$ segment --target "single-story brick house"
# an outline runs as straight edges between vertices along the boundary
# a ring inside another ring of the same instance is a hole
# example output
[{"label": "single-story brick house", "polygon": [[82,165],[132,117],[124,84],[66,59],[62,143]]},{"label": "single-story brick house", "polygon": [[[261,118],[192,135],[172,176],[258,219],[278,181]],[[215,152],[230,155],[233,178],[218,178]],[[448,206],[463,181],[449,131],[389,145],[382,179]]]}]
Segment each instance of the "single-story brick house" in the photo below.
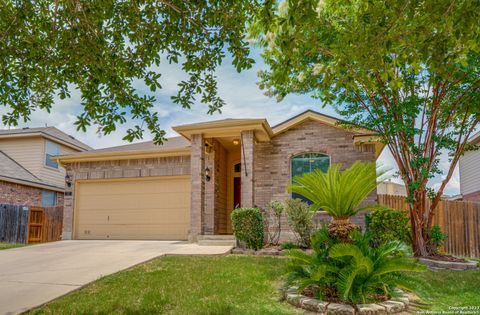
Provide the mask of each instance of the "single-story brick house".
[{"label": "single-story brick house", "polygon": [[[342,163],[344,168],[356,161],[375,161],[383,148],[372,132],[364,129],[346,129],[338,124],[338,119],[312,111],[307,111],[273,127],[269,125],[266,119],[229,119],[178,126],[173,128],[180,136],[171,138],[161,146],[146,142],[84,152],[57,157],[66,170],[71,182],[66,188],[63,239],[124,239],[195,240],[201,235],[232,234],[230,214],[235,207],[266,207],[270,201],[284,199],[292,195],[285,190],[293,176],[319,168],[326,169],[331,163]],[[368,199],[376,199],[375,192]]]}]

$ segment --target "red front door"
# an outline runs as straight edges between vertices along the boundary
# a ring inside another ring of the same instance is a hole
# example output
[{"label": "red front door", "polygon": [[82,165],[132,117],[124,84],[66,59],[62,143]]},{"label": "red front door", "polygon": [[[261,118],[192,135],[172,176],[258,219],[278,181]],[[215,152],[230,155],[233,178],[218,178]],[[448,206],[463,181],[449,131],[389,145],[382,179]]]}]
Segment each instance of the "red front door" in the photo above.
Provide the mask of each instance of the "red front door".
[{"label": "red front door", "polygon": [[241,207],[241,177],[234,177],[234,196],[233,200],[234,202],[233,207],[234,209],[240,207]]}]

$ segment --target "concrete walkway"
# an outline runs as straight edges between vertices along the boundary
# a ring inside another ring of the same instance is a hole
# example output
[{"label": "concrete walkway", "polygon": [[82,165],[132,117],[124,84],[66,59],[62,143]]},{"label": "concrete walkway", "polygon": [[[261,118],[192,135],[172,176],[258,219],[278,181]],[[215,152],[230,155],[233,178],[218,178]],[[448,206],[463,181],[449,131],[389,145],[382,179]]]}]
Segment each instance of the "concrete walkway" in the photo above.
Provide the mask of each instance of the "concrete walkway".
[{"label": "concrete walkway", "polygon": [[131,267],[154,258],[165,255],[219,255],[226,254],[231,250],[231,246],[201,246],[184,242],[168,241],[63,241],[5,250],[0,250],[0,314],[17,314],[45,303],[66,294],[102,277]]}]

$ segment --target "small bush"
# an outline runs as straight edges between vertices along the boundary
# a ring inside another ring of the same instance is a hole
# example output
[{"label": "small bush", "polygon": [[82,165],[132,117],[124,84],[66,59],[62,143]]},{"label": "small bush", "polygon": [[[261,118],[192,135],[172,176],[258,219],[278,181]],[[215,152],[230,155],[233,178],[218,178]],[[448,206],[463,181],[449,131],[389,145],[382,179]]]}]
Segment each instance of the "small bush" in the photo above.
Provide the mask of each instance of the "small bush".
[{"label": "small bush", "polygon": [[273,201],[268,205],[268,209],[263,211],[265,228],[267,232],[267,243],[273,245],[278,245],[280,237],[281,231],[281,218],[284,211],[284,204],[279,201]]},{"label": "small bush", "polygon": [[282,244],[281,243],[281,248],[282,250],[297,249],[298,247],[299,246],[291,242],[287,242]]},{"label": "small bush", "polygon": [[315,213],[309,205],[299,199],[287,199],[285,202],[285,209],[287,216],[288,223],[290,227],[297,237],[300,246],[310,247],[311,240],[311,236],[314,231],[314,225],[312,220]]},{"label": "small bush", "polygon": [[232,217],[233,232],[235,236],[238,240],[246,243],[247,248],[257,250],[262,248],[264,244],[264,222],[262,214],[260,209],[256,208],[237,208],[232,212],[231,219]]},{"label": "small bush", "polygon": [[440,226],[438,225],[433,225],[430,230],[429,249],[430,253],[437,254],[439,253],[440,249],[444,242],[448,237],[447,235],[442,232]]},{"label": "small bush", "polygon": [[410,230],[408,212],[396,210],[385,207],[380,207],[369,213],[366,218],[367,231],[372,234],[373,240],[376,245],[379,245],[387,243],[391,241],[399,240],[407,244],[410,244]]}]

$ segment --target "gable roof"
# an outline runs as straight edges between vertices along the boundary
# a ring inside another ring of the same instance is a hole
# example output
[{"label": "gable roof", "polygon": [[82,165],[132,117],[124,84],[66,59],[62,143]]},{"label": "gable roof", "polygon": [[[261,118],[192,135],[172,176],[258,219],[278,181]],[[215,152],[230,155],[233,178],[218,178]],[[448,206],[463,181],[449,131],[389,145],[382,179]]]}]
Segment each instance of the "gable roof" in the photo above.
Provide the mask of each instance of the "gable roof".
[{"label": "gable roof", "polygon": [[243,130],[253,130],[257,139],[261,141],[269,140],[274,135],[267,120],[263,118],[259,119],[252,118],[254,119],[227,119],[204,122],[190,124],[171,127],[172,129],[189,140],[191,139],[192,134],[202,133],[206,138],[222,136],[237,136]]},{"label": "gable roof", "polygon": [[[346,129],[338,123],[345,122],[345,121],[311,110],[307,110],[277,125],[272,128],[266,119],[262,118],[258,119],[226,119],[182,125],[171,127],[181,136],[170,138],[163,145],[156,145],[150,141],[76,153],[74,154],[55,157],[61,163],[67,163],[87,161],[94,161],[113,160],[169,156],[189,155],[191,150],[190,139],[193,134],[202,134],[205,138],[238,136],[242,130],[254,130],[257,140],[262,141],[267,141],[295,126],[309,120],[317,121],[336,128]],[[359,144],[374,144],[377,158],[385,146],[377,140],[379,139],[373,131],[358,127],[347,130],[352,133],[354,143]]]},{"label": "gable roof", "polygon": [[[272,127],[274,135],[276,135],[284,132],[291,128],[296,126],[306,121],[316,121],[336,128],[345,129],[341,124],[348,124],[348,122],[325,114],[323,114],[313,110],[307,110]],[[374,135],[376,132],[360,127],[352,127],[351,132],[360,135]]]},{"label": "gable roof", "polygon": [[86,151],[68,155],[60,156],[56,156],[55,159],[63,162],[88,160],[89,161],[94,161],[109,160],[113,158],[118,159],[144,158],[177,155],[183,155],[190,154],[190,142],[183,137],[178,136],[176,137],[168,138],[163,144],[159,145],[153,143],[153,141],[148,141],[137,143],[118,146]]},{"label": "gable roof", "polygon": [[40,127],[38,128],[33,128],[11,129],[0,130],[0,139],[5,138],[27,137],[36,136],[41,136],[48,139],[65,145],[79,151],[91,150],[92,148],[80,141],[58,129],[55,127]]},{"label": "gable roof", "polygon": [[2,151],[0,151],[0,180],[31,186],[53,190],[59,191],[63,191],[63,188],[47,184],[31,173],[5,153]]}]

